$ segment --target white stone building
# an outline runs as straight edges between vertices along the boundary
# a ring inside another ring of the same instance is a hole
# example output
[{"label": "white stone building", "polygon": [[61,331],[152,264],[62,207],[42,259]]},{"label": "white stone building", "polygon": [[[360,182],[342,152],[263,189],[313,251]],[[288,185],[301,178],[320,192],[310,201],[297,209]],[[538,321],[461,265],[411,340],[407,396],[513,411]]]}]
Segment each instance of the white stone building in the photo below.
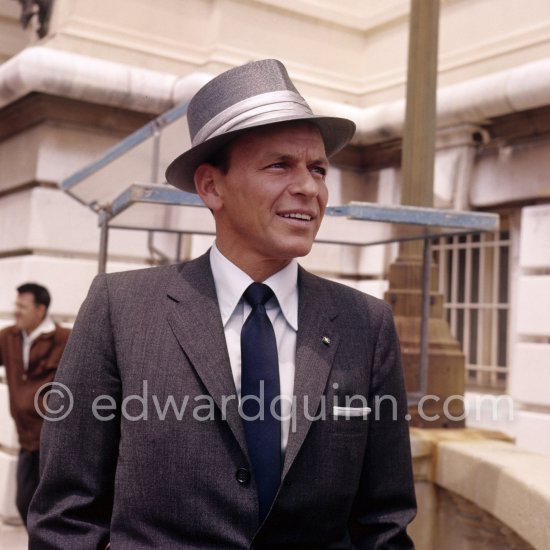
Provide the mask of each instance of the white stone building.
[{"label": "white stone building", "polygon": [[[110,1],[54,0],[45,37],[37,39],[37,16],[26,31],[19,26],[20,5],[13,0],[0,1],[0,325],[10,324],[15,287],[31,279],[46,285],[53,295],[52,315],[70,325],[96,271],[100,237],[97,213],[60,190],[60,183],[151,120],[189,97],[209,76],[252,59],[279,57],[315,111],[355,119],[359,130],[351,146],[340,155],[330,177],[331,205],[343,204],[356,199],[398,205],[400,193],[400,156],[403,127],[409,2],[405,0],[171,0]],[[436,246],[440,281],[453,334],[461,341],[467,360],[467,425],[505,432],[519,448],[550,456],[550,275],[550,6],[547,0],[441,0],[435,207],[499,213],[502,231],[495,235],[451,239]],[[361,248],[319,245],[303,263],[311,269],[382,297],[389,262],[395,257],[395,246]],[[163,260],[173,261],[176,245],[182,258],[197,254],[208,246],[210,237],[186,236],[179,244],[174,234],[114,230],[110,232],[108,271],[133,269]],[[154,150],[146,144],[107,167],[99,184],[82,195],[85,203],[100,197],[111,198],[134,182],[161,183],[166,162],[185,146],[187,137],[170,136],[170,142],[163,142],[157,167],[153,169]],[[16,442],[6,411],[6,387],[0,384],[0,516],[13,514],[5,488],[11,483]]]}]

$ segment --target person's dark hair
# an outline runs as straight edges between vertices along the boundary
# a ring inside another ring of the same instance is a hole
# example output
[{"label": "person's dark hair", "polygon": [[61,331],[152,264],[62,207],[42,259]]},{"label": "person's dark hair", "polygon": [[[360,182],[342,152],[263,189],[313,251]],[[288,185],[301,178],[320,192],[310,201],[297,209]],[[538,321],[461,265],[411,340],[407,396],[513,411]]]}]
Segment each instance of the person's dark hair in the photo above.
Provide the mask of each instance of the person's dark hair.
[{"label": "person's dark hair", "polygon": [[214,166],[224,174],[228,173],[230,166],[230,161],[232,145],[232,141],[222,146],[209,157],[207,158],[205,162]]},{"label": "person's dark hair", "polygon": [[48,290],[44,287],[35,283],[25,283],[17,288],[17,291],[19,294],[28,293],[32,294],[36,305],[44,305],[48,310],[50,303],[51,299]]}]

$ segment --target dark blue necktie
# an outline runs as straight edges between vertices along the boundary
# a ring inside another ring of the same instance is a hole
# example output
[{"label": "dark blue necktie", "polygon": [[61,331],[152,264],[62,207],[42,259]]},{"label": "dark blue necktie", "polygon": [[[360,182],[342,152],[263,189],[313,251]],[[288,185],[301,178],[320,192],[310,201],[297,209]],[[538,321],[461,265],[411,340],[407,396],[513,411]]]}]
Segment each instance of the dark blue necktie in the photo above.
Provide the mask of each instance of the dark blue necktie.
[{"label": "dark blue necktie", "polygon": [[269,510],[279,486],[281,470],[281,436],[279,395],[280,391],[278,357],[276,340],[274,331],[265,309],[265,304],[273,295],[272,290],[266,285],[259,283],[252,283],[243,294],[244,298],[253,308],[241,331],[241,359],[242,363],[241,382],[241,399],[246,441],[257,487],[259,502],[259,522],[263,521]]}]

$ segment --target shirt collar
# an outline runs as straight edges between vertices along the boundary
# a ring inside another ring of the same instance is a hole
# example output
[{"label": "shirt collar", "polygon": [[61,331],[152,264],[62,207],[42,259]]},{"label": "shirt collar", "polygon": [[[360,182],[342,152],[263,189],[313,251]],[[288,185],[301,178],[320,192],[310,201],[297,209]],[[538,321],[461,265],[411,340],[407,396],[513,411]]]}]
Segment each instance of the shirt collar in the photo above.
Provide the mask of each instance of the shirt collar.
[{"label": "shirt collar", "polygon": [[23,336],[26,340],[33,341],[43,334],[49,333],[55,330],[55,324],[49,316],[46,316],[37,328],[29,334],[25,333],[27,332],[22,330]]},{"label": "shirt collar", "polygon": [[[241,299],[244,292],[249,285],[254,282],[249,276],[224,256],[219,250],[214,242],[210,251],[210,262],[217,294],[220,311],[224,327]],[[271,288],[275,295],[285,319],[294,330],[298,330],[298,290],[297,286],[298,270],[297,260],[293,259],[289,264],[263,282]]]}]

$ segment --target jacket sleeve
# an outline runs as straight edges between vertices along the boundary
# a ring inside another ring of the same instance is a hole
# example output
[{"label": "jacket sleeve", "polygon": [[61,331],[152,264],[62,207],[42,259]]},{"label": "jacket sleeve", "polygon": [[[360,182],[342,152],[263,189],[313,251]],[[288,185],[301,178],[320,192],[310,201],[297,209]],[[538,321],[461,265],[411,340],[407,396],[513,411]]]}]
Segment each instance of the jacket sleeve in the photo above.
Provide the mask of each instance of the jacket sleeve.
[{"label": "jacket sleeve", "polygon": [[[120,410],[121,385],[117,368],[109,310],[109,299],[106,276],[100,275],[94,281],[78,315],[50,392],[48,404],[49,414],[45,420],[41,435],[40,468],[41,474],[39,486],[31,504],[28,520],[29,548],[37,550],[87,548],[103,548],[108,544],[114,487],[114,479],[120,433],[120,422],[115,410]],[[101,405],[113,404],[113,411],[101,410],[99,415],[93,401],[100,396],[110,396],[100,401]]]},{"label": "jacket sleeve", "polygon": [[413,549],[414,545],[406,531],[408,525],[416,515],[416,506],[407,415],[407,399],[404,384],[399,343],[390,307],[384,303],[384,311],[376,344],[369,402],[372,408],[367,445],[360,485],[354,504],[350,526],[350,532],[356,548],[367,550]]}]

